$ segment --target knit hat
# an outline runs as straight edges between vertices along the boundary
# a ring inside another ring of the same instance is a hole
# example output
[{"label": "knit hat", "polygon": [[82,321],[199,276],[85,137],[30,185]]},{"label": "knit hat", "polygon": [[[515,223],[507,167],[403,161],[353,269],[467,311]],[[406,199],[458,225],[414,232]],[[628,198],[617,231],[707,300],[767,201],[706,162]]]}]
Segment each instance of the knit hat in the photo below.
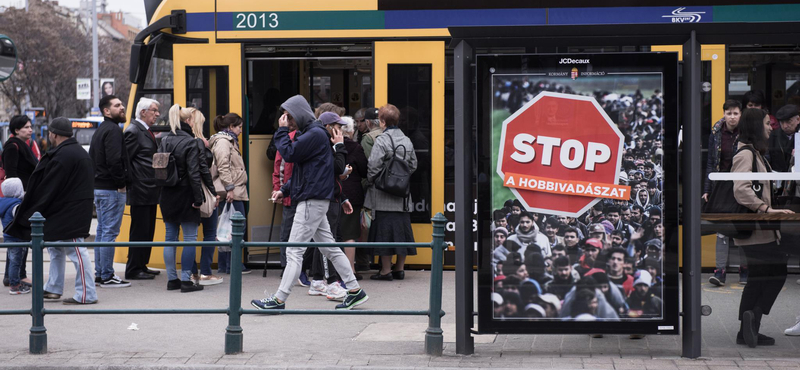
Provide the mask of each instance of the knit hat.
[{"label": "knit hat", "polygon": [[655,248],[659,250],[663,249],[662,248],[662,243],[660,239],[651,239],[645,243],[645,249],[651,248]]},{"label": "knit hat", "polygon": [[600,223],[604,228],[604,231],[605,233],[610,235],[615,229],[614,225],[609,221],[607,220],[605,220]]},{"label": "knit hat", "polygon": [[508,237],[508,232],[506,228],[502,227],[499,227],[494,230],[492,235],[499,233],[503,234],[506,237]]},{"label": "knit hat", "polygon": [[9,178],[4,181],[0,187],[2,189],[3,197],[8,198],[23,198],[24,194],[24,189],[20,178]]},{"label": "knit hat", "polygon": [[73,135],[72,126],[71,122],[67,118],[61,117],[56,117],[48,126],[48,130],[53,133],[60,136],[70,137]]}]

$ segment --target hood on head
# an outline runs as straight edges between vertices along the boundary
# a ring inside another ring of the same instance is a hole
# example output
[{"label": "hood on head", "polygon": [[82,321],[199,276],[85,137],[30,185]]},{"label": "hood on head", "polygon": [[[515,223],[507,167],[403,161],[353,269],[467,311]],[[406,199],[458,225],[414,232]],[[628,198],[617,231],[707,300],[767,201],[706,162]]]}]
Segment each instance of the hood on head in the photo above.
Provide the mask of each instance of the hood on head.
[{"label": "hood on head", "polygon": [[284,102],[281,106],[281,108],[287,111],[294,119],[298,127],[298,130],[303,131],[312,122],[316,119],[314,114],[306,99],[300,95],[295,95]]}]

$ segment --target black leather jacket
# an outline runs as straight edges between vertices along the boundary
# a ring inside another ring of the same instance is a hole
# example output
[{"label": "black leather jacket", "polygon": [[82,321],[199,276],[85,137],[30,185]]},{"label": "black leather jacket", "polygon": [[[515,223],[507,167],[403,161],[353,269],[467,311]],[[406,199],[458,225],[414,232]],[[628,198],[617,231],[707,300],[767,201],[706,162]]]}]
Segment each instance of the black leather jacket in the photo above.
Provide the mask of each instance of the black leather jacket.
[{"label": "black leather jacket", "polygon": [[177,133],[170,133],[162,139],[160,146],[160,152],[171,152],[174,158],[180,180],[177,186],[162,188],[160,203],[163,219],[172,222],[200,222],[199,211],[191,206],[200,206],[206,198],[202,189],[203,184],[200,167],[201,157],[197,142],[190,134],[183,130],[178,130]]},{"label": "black leather jacket", "polygon": [[155,185],[154,172],[152,165],[153,156],[156,152],[158,146],[154,137],[149,131],[144,128],[140,122],[133,121],[128,126],[124,132],[124,140],[130,163],[128,169],[131,181],[127,188],[127,204],[135,206],[151,205],[155,205],[159,203],[160,188]]}]

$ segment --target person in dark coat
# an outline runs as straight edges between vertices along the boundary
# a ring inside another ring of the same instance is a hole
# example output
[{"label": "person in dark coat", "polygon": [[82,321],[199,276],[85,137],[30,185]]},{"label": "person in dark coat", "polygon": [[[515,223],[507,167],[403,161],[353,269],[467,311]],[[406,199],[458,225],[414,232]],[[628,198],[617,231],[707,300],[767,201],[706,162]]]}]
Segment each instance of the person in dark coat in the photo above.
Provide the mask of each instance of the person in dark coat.
[{"label": "person in dark coat", "polygon": [[[279,120],[279,128],[274,137],[278,151],[287,162],[294,163],[292,178],[278,191],[273,192],[272,197],[273,201],[280,201],[286,195],[292,196],[292,204],[297,206],[294,221],[289,242],[309,242],[313,237],[316,242],[331,243],[335,241],[326,216],[328,208],[334,198],[334,174],[333,157],[329,143],[333,141],[335,147],[343,142],[340,134],[331,139],[319,121],[315,120],[314,114],[304,97],[297,95],[284,102],[281,107],[286,111]],[[251,300],[251,304],[256,308],[266,310],[284,309],[293,285],[300,275],[305,247],[288,247],[287,252],[287,266],[276,294],[268,298]],[[346,257],[339,247],[320,247],[320,251],[331,261],[343,279],[348,291],[343,303],[336,306],[336,309],[351,309],[366,302],[369,296],[360,288]],[[289,139],[289,125],[298,127],[294,142]]]},{"label": "person in dark coat", "polygon": [[[353,139],[356,133],[355,125],[349,117],[341,117],[346,123],[342,128],[344,135],[344,146],[347,152],[346,159],[346,163],[352,169],[349,175],[345,177],[342,182],[343,192],[345,196],[350,202],[354,211],[350,214],[344,214],[341,216],[340,227],[343,242],[357,242],[361,235],[360,211],[363,206],[365,193],[361,182],[367,175],[367,159],[361,146],[358,142]],[[359,251],[358,249],[345,247],[345,253],[350,261],[353,271],[356,271],[355,266],[356,255]],[[357,280],[361,276],[356,273]],[[365,248],[360,248],[367,253]]]},{"label": "person in dark coat", "polygon": [[770,136],[768,145],[769,149],[767,158],[773,170],[777,172],[791,172],[790,163],[794,149],[794,136],[800,123],[800,114],[796,105],[788,104],[780,108],[775,114],[781,128],[773,131]]},{"label": "person in dark coat", "polygon": [[[161,188],[155,184],[155,175],[152,165],[153,156],[157,150],[158,146],[155,136],[149,129],[160,116],[158,101],[142,97],[136,107],[136,118],[128,125],[123,134],[126,149],[130,162],[129,166],[130,180],[128,187],[127,197],[130,213],[130,220],[129,241],[143,241],[152,242],[154,237],[158,204]],[[152,279],[161,272],[147,268],[151,253],[151,247],[129,248],[128,252],[125,275],[126,279],[139,280],[147,280]]]},{"label": "person in dark coat", "polygon": [[[103,114],[104,120],[92,136],[89,154],[94,163],[95,177],[94,199],[97,216],[96,242],[115,242],[120,229],[125,207],[128,177],[127,168],[129,162],[127,152],[124,145],[123,134],[119,124],[126,122],[125,108],[120,99],[113,95],[106,95],[99,101],[99,108]],[[102,288],[113,288],[130,287],[130,283],[119,278],[115,273],[113,266],[115,247],[104,247],[95,249],[95,263],[96,281]]]},{"label": "person in dark coat", "polygon": [[31,137],[33,132],[31,122],[29,117],[25,115],[19,115],[13,117],[9,123],[9,131],[12,134],[3,146],[2,164],[6,174],[6,178],[11,178],[18,177],[22,181],[24,189],[27,189],[28,181],[38,162],[31,149],[26,143]]},{"label": "person in dark coat", "polygon": [[[27,183],[38,162],[30,147],[25,142],[32,137],[32,128],[30,118],[25,115],[13,116],[9,124],[9,131],[12,135],[6,142],[3,147],[2,160],[3,168],[6,173],[6,178],[20,178],[24,189],[27,185]],[[5,266],[4,285],[9,285],[9,276],[11,256],[10,249],[6,251],[7,256]],[[25,264],[21,264],[20,277],[25,283],[31,283],[27,277]],[[26,247],[19,258],[26,261],[28,251]]]},{"label": "person in dark coat", "polygon": [[[162,139],[158,153],[169,153],[174,160],[179,180],[176,186],[166,186],[162,188],[160,203],[162,216],[166,227],[165,241],[178,241],[179,232],[183,230],[183,241],[188,242],[197,240],[197,231],[201,220],[199,208],[205,201],[200,166],[200,152],[192,132],[192,128],[186,121],[190,119],[192,110],[188,108],[182,108],[176,104],[171,107],[169,113],[170,133]],[[181,292],[191,292],[202,290],[203,286],[191,279],[192,275],[191,269],[195,263],[196,247],[184,247],[181,258],[181,276],[177,276],[176,265],[176,255],[177,247],[164,247],[164,259],[169,280],[167,290],[174,290],[180,288]]]},{"label": "person in dark coat", "polygon": [[[5,232],[13,237],[23,240],[31,240],[31,225],[29,218],[38,211],[46,220],[44,226],[44,240],[52,242],[81,242],[88,236],[92,218],[93,205],[94,173],[92,160],[74,137],[70,121],[62,116],[53,120],[49,126],[49,137],[52,147],[43,157],[31,176],[26,194],[11,225],[7,226]],[[76,268],[76,291],[74,296],[64,300],[64,304],[91,304],[97,302],[97,298],[91,264],[86,247],[48,247],[51,261],[48,280],[44,287],[44,298],[59,299],[63,292],[64,280],[65,256],[70,257]]]}]

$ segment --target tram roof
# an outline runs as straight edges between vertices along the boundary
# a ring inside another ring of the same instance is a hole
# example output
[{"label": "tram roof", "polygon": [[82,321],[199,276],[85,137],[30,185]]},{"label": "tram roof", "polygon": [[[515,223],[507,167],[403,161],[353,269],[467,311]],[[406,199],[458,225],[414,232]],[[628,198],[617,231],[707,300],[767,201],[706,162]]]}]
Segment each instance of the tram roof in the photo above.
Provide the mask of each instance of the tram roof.
[{"label": "tram roof", "polygon": [[569,46],[630,45],[680,45],[687,41],[691,32],[695,31],[698,42],[705,44],[797,44],[800,39],[800,22],[754,22],[750,23],[708,23],[662,24],[568,25],[517,26],[467,27],[448,27],[452,40],[450,46],[454,47],[462,40],[468,40],[473,47],[518,47],[522,46],[537,47]]}]

